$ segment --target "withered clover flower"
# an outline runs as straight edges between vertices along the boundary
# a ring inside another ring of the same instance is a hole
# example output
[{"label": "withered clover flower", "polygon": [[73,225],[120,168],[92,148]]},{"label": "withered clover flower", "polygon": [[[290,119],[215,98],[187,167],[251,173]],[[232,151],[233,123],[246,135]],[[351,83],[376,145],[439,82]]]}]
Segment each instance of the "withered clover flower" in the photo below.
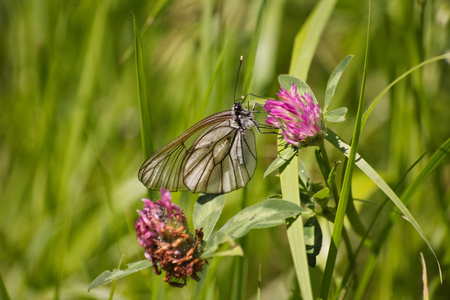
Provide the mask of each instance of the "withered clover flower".
[{"label": "withered clover flower", "polygon": [[144,206],[143,210],[137,210],[139,218],[135,223],[136,234],[139,243],[145,250],[145,257],[151,261],[153,266],[154,271],[157,275],[161,274],[162,269],[167,272],[163,280],[176,287],[183,287],[186,283],[189,276],[198,282],[200,279],[197,273],[202,271],[202,267],[206,260],[200,257],[203,250],[203,233],[201,229],[196,230],[195,236],[189,233],[186,217],[177,205],[172,202],[170,192],[161,187],[161,200],[153,202],[147,199],[142,199]]},{"label": "withered clover flower", "polygon": [[265,121],[269,125],[282,129],[281,135],[287,142],[297,147],[305,147],[311,145],[316,145],[326,134],[326,127],[322,119],[320,104],[315,104],[311,95],[306,93],[300,96],[297,91],[296,83],[292,83],[291,89],[287,91],[282,86],[278,94],[279,100],[269,99],[265,102],[264,108],[269,114]]}]

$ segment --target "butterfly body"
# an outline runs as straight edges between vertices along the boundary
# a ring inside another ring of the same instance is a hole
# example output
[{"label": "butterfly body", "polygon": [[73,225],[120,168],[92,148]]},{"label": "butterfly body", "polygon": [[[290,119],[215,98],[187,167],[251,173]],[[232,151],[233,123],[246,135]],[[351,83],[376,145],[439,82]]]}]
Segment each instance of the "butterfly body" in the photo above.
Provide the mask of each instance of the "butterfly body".
[{"label": "butterfly body", "polygon": [[189,190],[194,193],[217,194],[226,193],[244,187],[249,181],[253,175],[256,167],[256,155],[255,138],[252,127],[257,125],[252,111],[244,108],[238,101],[231,109],[214,114],[200,121],[191,127],[178,137],[158,150],[147,159],[139,170],[138,178],[150,189],[158,189],[162,187],[170,191]]}]

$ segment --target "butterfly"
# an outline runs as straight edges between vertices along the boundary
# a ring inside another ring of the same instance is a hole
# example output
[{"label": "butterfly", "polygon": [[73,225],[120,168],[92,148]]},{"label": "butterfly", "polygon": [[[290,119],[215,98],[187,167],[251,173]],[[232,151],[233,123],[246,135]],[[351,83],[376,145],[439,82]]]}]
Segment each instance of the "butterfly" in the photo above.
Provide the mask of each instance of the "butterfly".
[{"label": "butterfly", "polygon": [[223,194],[244,187],[251,179],[255,171],[257,159],[254,133],[252,128],[255,127],[259,130],[260,125],[254,118],[255,109],[244,108],[241,102],[235,102],[232,109],[216,113],[196,123],[175,139],[164,146],[151,155],[143,164],[138,173],[139,180],[149,189],[158,189],[162,187],[171,191],[188,190],[194,193],[215,194]]}]

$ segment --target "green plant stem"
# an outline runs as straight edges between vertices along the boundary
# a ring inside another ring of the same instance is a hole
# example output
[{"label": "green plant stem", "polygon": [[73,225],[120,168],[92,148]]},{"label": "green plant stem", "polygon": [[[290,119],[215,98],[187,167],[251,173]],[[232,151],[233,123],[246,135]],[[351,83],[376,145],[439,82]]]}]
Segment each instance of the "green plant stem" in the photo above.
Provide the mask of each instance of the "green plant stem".
[{"label": "green plant stem", "polygon": [[327,171],[326,178],[324,174],[324,181],[328,183],[334,198],[336,205],[337,206],[339,202],[339,195],[338,190],[336,184],[334,180],[330,183],[328,182],[328,178],[332,169],[329,161],[326,149],[324,143],[323,139],[319,144],[320,151],[323,158],[323,160],[327,169]]}]

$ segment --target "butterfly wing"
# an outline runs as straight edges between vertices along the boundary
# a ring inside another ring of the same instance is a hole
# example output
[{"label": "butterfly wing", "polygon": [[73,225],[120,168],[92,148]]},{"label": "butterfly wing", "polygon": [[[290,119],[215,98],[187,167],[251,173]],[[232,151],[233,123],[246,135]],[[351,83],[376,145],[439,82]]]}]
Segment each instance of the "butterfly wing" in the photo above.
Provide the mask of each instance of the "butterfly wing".
[{"label": "butterfly wing", "polygon": [[201,192],[206,194],[225,193],[244,187],[250,180],[254,173],[256,166],[256,151],[254,131],[250,128],[244,130],[238,126],[234,120],[230,119],[222,122],[205,130],[196,140],[188,151],[188,155],[184,167],[184,172],[183,176],[185,186],[191,191],[196,193]]},{"label": "butterfly wing", "polygon": [[184,185],[183,178],[183,168],[186,162],[190,145],[200,131],[208,127],[216,125],[232,118],[233,114],[231,110],[227,110],[212,115],[200,121],[191,127],[178,137],[161,148],[151,155],[142,165],[138,173],[139,180],[149,189],[157,190],[162,187],[168,190],[173,191],[184,190],[189,189]]}]

